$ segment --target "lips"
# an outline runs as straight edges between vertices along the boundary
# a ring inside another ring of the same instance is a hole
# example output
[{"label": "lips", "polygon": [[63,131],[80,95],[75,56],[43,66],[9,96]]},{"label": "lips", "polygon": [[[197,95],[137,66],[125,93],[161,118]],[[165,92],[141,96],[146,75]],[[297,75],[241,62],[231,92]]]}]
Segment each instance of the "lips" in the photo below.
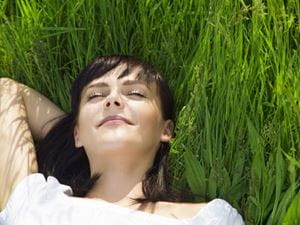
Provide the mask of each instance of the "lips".
[{"label": "lips", "polygon": [[105,123],[109,121],[117,120],[121,120],[127,123],[128,124],[133,125],[133,123],[127,119],[121,116],[115,115],[111,116],[108,116],[103,119],[100,123],[99,126],[101,126]]}]

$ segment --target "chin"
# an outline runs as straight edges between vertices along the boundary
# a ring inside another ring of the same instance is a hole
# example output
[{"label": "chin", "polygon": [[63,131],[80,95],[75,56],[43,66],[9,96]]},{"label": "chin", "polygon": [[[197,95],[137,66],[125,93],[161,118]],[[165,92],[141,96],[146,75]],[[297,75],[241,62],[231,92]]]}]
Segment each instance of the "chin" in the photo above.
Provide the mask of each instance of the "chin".
[{"label": "chin", "polygon": [[111,151],[117,151],[127,149],[134,149],[141,145],[140,144],[140,143],[135,142],[126,140],[120,140],[120,139],[116,137],[115,139],[109,140],[104,141],[98,144],[100,145],[97,146],[101,146],[100,149]]}]

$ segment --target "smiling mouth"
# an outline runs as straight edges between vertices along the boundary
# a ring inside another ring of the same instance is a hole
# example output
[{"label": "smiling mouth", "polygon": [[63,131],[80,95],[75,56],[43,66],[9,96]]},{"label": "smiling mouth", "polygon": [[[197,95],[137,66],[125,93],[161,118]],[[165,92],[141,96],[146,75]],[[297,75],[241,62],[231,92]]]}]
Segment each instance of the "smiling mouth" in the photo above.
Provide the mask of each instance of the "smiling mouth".
[{"label": "smiling mouth", "polygon": [[123,120],[117,119],[112,119],[114,120],[109,120],[103,123],[102,125],[111,125],[123,123],[127,123]]},{"label": "smiling mouth", "polygon": [[111,125],[115,124],[126,123],[130,125],[133,125],[133,123],[127,119],[123,117],[119,116],[109,116],[107,117],[100,122],[99,127],[105,124],[111,124]]}]

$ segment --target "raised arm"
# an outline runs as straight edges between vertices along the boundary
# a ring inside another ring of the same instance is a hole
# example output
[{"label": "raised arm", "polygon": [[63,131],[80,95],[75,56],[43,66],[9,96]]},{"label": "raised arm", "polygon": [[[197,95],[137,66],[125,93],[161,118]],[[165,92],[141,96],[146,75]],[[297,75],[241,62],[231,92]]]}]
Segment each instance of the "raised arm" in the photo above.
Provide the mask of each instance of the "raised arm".
[{"label": "raised arm", "polygon": [[8,198],[15,187],[23,178],[32,173],[37,172],[37,167],[34,143],[32,136],[37,140],[40,140],[48,131],[58,118],[65,114],[60,109],[39,93],[28,87],[8,78],[0,78],[0,212],[6,204]]}]

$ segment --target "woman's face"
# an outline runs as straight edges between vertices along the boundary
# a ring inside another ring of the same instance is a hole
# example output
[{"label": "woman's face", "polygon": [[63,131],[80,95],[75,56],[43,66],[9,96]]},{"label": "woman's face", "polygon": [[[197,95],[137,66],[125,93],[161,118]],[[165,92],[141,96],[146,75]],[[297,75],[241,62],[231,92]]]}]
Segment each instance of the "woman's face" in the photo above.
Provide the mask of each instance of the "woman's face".
[{"label": "woman's face", "polygon": [[128,75],[121,78],[118,78],[126,68],[124,64],[117,67],[103,76],[94,80],[85,87],[82,92],[79,113],[77,120],[77,124],[74,130],[75,143],[76,147],[84,147],[90,161],[95,156],[111,155],[116,153],[130,157],[134,155],[144,155],[150,154],[153,158],[158,148],[160,141],[164,142],[169,141],[172,135],[173,123],[169,120],[163,120],[161,112],[160,100],[157,94],[156,86],[155,82],[148,84],[144,81],[135,79],[140,69],[136,68]]}]

